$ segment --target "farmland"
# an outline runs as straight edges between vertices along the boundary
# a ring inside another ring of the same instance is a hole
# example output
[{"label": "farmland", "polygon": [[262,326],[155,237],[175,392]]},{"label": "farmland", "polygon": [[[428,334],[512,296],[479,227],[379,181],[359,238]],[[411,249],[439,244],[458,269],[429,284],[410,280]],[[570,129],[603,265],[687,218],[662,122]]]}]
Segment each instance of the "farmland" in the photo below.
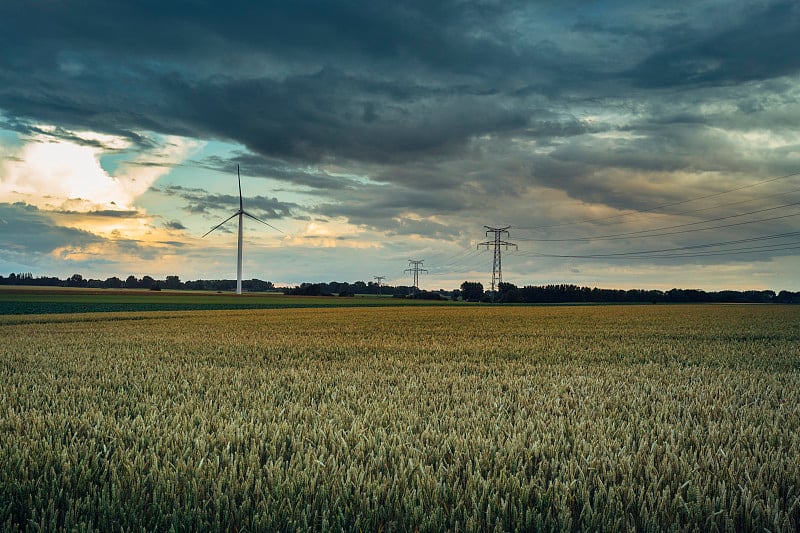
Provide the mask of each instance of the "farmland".
[{"label": "farmland", "polygon": [[467,530],[799,530],[800,514],[800,310],[794,306],[662,306],[526,307],[441,306],[437,307],[373,307],[0,316],[0,523],[4,529],[159,530]]},{"label": "farmland", "polygon": [[440,305],[446,302],[380,297],[375,296],[346,298],[311,296],[285,296],[279,293],[253,293],[241,295],[198,291],[161,291],[100,289],[17,287],[0,287],[0,315],[56,314],[170,311],[297,308],[405,305]]}]

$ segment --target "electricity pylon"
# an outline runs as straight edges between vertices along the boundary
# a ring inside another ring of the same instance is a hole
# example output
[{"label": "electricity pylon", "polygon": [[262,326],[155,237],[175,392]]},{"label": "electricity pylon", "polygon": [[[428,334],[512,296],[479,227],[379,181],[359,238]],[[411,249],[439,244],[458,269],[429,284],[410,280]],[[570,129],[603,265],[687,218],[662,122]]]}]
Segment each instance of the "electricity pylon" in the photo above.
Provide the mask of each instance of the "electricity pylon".
[{"label": "electricity pylon", "polygon": [[501,238],[503,234],[509,235],[508,229],[512,226],[507,226],[500,228],[485,226],[486,230],[486,237],[491,233],[495,234],[493,240],[488,241],[478,244],[477,247],[486,246],[488,251],[489,245],[494,247],[493,271],[491,288],[492,294],[492,303],[494,303],[496,290],[499,290],[499,286],[502,282],[502,274],[501,247],[505,247],[507,251],[510,245],[517,249],[517,245],[503,240]]},{"label": "electricity pylon", "polygon": [[377,280],[377,295],[380,296],[381,294],[381,284],[382,280],[386,278],[386,276],[373,276],[373,279]]},{"label": "electricity pylon", "polygon": [[419,274],[421,272],[427,273],[428,271],[420,267],[423,264],[424,260],[412,260],[408,259],[410,268],[404,270],[404,272],[409,272],[413,273],[413,281],[412,294],[414,294],[418,288],[418,284]]}]

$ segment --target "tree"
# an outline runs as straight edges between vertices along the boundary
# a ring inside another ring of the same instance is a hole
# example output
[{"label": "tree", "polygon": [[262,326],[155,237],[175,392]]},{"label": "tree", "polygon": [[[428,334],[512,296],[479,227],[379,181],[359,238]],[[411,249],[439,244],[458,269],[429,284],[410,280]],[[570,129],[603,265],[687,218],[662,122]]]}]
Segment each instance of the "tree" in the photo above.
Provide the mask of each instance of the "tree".
[{"label": "tree", "polygon": [[442,300],[444,299],[440,293],[431,291],[423,290],[419,290],[409,297],[413,299],[424,300]]},{"label": "tree", "polygon": [[106,279],[103,283],[103,288],[121,288],[125,286],[124,282],[119,278],[115,276]]},{"label": "tree", "polygon": [[165,288],[174,290],[177,289],[181,289],[183,284],[181,282],[179,276],[175,275],[171,276],[167,276],[164,285]]},{"label": "tree", "polygon": [[499,296],[498,301],[502,303],[516,303],[521,301],[521,295],[519,290],[517,286],[513,284],[505,282],[501,282],[499,285]]},{"label": "tree", "polygon": [[67,281],[67,286],[72,287],[85,287],[88,285],[87,281],[83,279],[82,275],[78,274],[73,274]]},{"label": "tree", "polygon": [[776,297],[774,301],[777,303],[790,304],[796,304],[800,303],[800,292],[793,292],[782,290]]},{"label": "tree", "polygon": [[314,296],[330,296],[330,293],[326,291],[323,283],[302,283],[301,285],[286,291],[286,294],[291,295]]},{"label": "tree", "polygon": [[269,281],[264,281],[257,279],[253,279],[251,280],[243,280],[243,289],[249,292],[263,292],[275,289],[274,288],[274,284]]},{"label": "tree", "polygon": [[461,291],[464,301],[476,302],[480,301],[483,296],[484,292],[483,285],[479,282],[472,282],[464,281],[460,287]]},{"label": "tree", "polygon": [[138,286],[138,281],[136,277],[132,275],[131,275],[126,278],[125,284],[125,288],[131,289],[139,287]]}]

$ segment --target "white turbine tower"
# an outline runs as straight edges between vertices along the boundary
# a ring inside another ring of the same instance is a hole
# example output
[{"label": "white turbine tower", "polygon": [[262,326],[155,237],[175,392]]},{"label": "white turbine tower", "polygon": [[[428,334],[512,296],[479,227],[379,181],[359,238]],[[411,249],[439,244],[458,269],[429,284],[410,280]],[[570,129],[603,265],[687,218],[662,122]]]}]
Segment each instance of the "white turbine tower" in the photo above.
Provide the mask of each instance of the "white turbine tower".
[{"label": "white turbine tower", "polygon": [[239,185],[239,207],[238,211],[213,228],[203,235],[203,238],[219,228],[233,218],[238,216],[238,240],[237,263],[237,279],[236,294],[242,294],[242,267],[243,227],[243,216],[246,216],[282,233],[279,229],[275,227],[255,216],[249,213],[243,209],[243,202],[241,188],[241,179],[239,169],[239,165],[237,165],[237,174]]}]

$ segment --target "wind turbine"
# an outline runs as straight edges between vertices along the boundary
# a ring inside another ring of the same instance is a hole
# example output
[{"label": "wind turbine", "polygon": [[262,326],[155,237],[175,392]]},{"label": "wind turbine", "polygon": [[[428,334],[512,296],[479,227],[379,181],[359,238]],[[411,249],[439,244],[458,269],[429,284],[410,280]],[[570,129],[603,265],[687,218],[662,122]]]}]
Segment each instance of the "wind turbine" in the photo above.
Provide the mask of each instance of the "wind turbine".
[{"label": "wind turbine", "polygon": [[242,266],[243,228],[243,217],[246,216],[282,233],[282,231],[257,217],[249,213],[243,209],[243,201],[241,189],[241,179],[238,163],[237,166],[237,174],[239,186],[239,207],[238,211],[210,230],[202,236],[203,238],[222,226],[233,218],[238,216],[238,240],[237,263],[237,279],[236,294],[242,294]]}]

